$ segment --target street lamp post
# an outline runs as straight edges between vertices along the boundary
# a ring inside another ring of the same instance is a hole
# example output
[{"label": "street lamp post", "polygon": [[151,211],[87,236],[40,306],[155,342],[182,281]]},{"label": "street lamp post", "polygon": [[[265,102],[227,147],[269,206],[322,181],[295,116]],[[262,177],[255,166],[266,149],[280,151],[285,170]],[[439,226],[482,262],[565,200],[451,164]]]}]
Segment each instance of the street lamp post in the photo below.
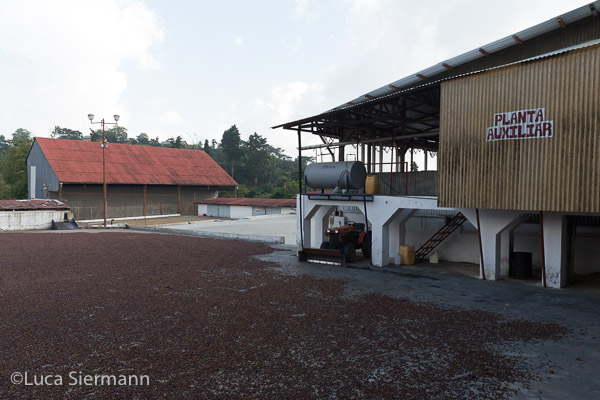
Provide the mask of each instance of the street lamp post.
[{"label": "street lamp post", "polygon": [[118,125],[119,115],[114,115],[115,123],[105,122],[104,117],[101,121],[95,122],[93,121],[94,117],[94,114],[88,114],[88,117],[92,125],[93,124],[101,124],[102,128],[102,141],[101,145],[102,149],[102,155],[103,177],[103,184],[104,206],[104,228],[108,227],[107,226],[107,196],[106,175],[106,171],[105,150],[107,147],[105,136],[105,125]]}]

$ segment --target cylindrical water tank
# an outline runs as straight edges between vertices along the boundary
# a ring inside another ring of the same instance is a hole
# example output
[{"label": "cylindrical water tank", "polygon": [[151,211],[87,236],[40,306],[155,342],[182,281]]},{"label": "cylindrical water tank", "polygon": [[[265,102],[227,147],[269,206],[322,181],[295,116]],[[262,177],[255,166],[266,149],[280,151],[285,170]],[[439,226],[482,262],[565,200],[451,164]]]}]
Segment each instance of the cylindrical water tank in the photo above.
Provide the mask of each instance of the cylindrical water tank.
[{"label": "cylindrical water tank", "polygon": [[363,163],[359,161],[350,161],[346,162],[335,162],[313,163],[307,166],[304,173],[307,186],[316,189],[333,189],[337,187],[340,189],[351,189],[358,190],[363,188],[365,184],[366,175],[366,169]]}]

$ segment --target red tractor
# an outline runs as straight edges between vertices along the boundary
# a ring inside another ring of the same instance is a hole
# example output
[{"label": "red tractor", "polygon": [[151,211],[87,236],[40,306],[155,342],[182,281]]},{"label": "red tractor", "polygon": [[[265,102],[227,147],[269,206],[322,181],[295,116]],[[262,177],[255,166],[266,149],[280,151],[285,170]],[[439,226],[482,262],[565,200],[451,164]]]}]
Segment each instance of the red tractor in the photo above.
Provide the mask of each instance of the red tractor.
[{"label": "red tractor", "polygon": [[360,248],[365,258],[370,258],[371,242],[371,231],[365,230],[365,224],[350,222],[347,225],[339,227],[332,227],[327,230],[328,240],[323,242],[320,247],[322,249],[335,249],[341,251],[344,257],[347,262],[354,262],[356,259],[356,249]]}]

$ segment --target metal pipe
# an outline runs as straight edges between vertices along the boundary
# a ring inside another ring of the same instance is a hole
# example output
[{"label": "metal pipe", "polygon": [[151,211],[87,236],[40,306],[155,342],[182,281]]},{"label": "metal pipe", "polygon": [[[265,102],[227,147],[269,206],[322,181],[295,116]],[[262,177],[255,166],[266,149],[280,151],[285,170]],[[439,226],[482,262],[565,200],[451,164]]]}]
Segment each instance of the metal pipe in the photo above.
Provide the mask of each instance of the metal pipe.
[{"label": "metal pipe", "polygon": [[547,287],[546,284],[546,274],[545,253],[544,239],[543,220],[543,211],[540,211],[539,215],[540,217],[540,223],[541,245],[541,249],[542,271],[542,278],[543,288]]},{"label": "metal pipe", "polygon": [[105,150],[107,147],[105,132],[105,124],[114,125],[118,125],[119,115],[114,115],[115,121],[114,123],[105,122],[104,118],[98,122],[93,122],[94,114],[87,114],[91,124],[102,124],[102,141],[101,145],[102,149],[103,188],[104,202],[104,228],[108,227],[107,226],[107,194],[106,171],[106,159]]},{"label": "metal pipe", "polygon": [[301,194],[302,192],[302,166],[301,153],[303,149],[302,150],[301,141],[301,131],[299,126],[297,131],[298,137],[298,152],[299,150],[298,157],[298,193]]},{"label": "metal pipe", "polygon": [[103,175],[103,184],[104,206],[104,228],[107,228],[107,196],[106,175],[106,170],[105,151],[106,147],[105,134],[105,123],[103,118],[102,121],[102,141]]},{"label": "metal pipe", "polygon": [[479,244],[480,256],[481,268],[482,280],[486,280],[485,276],[484,261],[482,246],[481,231],[480,224],[479,211],[480,210],[476,209],[476,215],[478,234]]},{"label": "metal pipe", "polygon": [[380,167],[379,169],[381,175],[383,172],[383,142],[381,142],[379,146],[379,161]]},{"label": "metal pipe", "polygon": [[407,195],[408,181],[408,167],[407,162],[403,162],[404,166],[405,180],[405,195]]}]

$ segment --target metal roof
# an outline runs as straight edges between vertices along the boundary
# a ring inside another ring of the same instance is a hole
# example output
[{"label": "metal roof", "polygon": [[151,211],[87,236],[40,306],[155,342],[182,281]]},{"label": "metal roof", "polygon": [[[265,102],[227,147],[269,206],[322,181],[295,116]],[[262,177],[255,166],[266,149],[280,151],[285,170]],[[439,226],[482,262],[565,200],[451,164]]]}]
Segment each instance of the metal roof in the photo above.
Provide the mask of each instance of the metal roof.
[{"label": "metal roof", "polygon": [[[135,184],[233,187],[238,185],[205,151],[109,143],[106,152],[106,180],[108,184]],[[100,143],[74,140],[42,138],[35,138],[58,179],[61,183],[102,184],[102,149]]]},{"label": "metal roof", "polygon": [[197,201],[196,200],[196,204],[204,204],[227,205],[245,206],[260,207],[290,207],[294,208],[296,205],[296,199],[278,199],[256,198],[208,198]]},{"label": "metal roof", "polygon": [[485,57],[485,53],[492,54],[510,47],[518,45],[518,40],[525,41],[557,29],[562,27],[561,22],[567,25],[575,22],[587,17],[597,14],[600,9],[600,0],[598,0],[531,27],[478,48],[441,62],[428,68],[381,87],[357,98],[332,109],[331,111],[343,108],[370,100],[374,97],[378,97],[394,93],[398,91],[424,82],[423,78],[429,78],[433,76],[448,71],[444,65],[454,68],[480,58]]},{"label": "metal roof", "polygon": [[67,210],[71,208],[68,205],[60,201],[51,199],[33,199],[29,200],[0,200],[0,211],[14,211],[37,210]]}]

